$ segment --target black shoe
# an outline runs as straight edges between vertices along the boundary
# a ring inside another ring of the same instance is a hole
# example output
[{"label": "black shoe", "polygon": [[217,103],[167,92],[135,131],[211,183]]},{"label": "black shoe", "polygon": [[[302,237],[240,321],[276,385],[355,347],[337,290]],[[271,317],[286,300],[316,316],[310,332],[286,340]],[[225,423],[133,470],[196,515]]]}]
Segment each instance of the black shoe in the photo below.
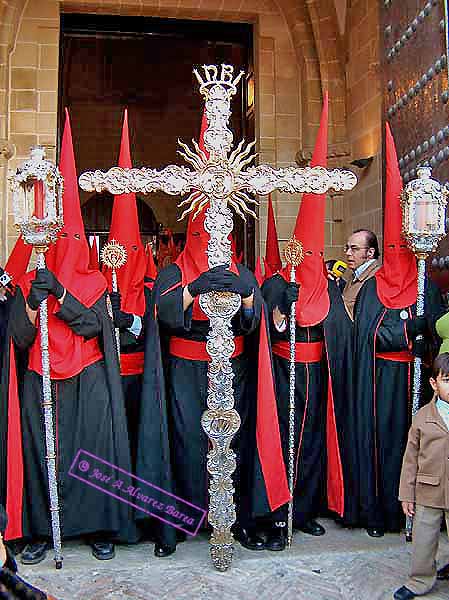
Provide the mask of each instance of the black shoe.
[{"label": "black shoe", "polygon": [[28,565],[32,565],[37,564],[43,561],[46,557],[49,546],[48,542],[36,542],[27,544],[22,553],[20,560],[22,564]]},{"label": "black shoe", "polygon": [[312,520],[307,521],[303,526],[298,529],[303,532],[313,536],[321,536],[325,534],[326,532],[323,526],[320,525],[317,521],[312,519]]},{"label": "black shoe", "polygon": [[284,529],[277,527],[273,527],[268,533],[265,542],[265,549],[272,551],[281,551],[285,550],[286,544],[286,539]]},{"label": "black shoe", "polygon": [[115,556],[115,547],[113,543],[97,541],[92,543],[91,542],[92,554],[96,559],[101,560],[112,560]]},{"label": "black shoe", "polygon": [[437,570],[437,580],[449,580],[449,563],[443,567]]},{"label": "black shoe", "polygon": [[154,549],[154,554],[155,556],[160,558],[167,557],[174,553],[176,550],[176,545],[174,546],[165,545],[158,543],[156,543]]},{"label": "black shoe", "polygon": [[366,530],[367,533],[370,537],[379,538],[384,536],[384,530],[380,528],[371,528],[370,527],[366,528]]},{"label": "black shoe", "polygon": [[240,543],[244,547],[250,550],[256,551],[265,550],[265,543],[263,539],[259,536],[245,529],[240,529],[233,535]]},{"label": "black shoe", "polygon": [[397,590],[396,591],[393,596],[394,600],[411,600],[416,597],[416,594],[403,585],[402,587]]}]

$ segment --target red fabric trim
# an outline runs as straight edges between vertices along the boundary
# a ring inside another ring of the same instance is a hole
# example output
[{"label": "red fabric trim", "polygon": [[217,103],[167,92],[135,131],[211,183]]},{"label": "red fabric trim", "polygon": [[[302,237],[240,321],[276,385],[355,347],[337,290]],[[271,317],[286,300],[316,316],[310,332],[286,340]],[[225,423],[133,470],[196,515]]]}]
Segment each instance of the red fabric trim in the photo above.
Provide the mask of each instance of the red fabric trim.
[{"label": "red fabric trim", "polygon": [[[90,365],[103,359],[104,357],[103,352],[100,350],[98,338],[94,338],[90,340],[86,340],[80,336],[76,336],[77,345],[72,346],[73,353],[69,353],[70,347],[69,345],[67,355],[62,364],[56,364],[52,361],[51,348],[51,338],[50,341],[50,375],[52,380],[64,380],[77,375]],[[30,354],[28,368],[42,376],[42,356],[40,348],[40,331],[38,331],[39,341],[39,347],[37,347],[35,341]]]},{"label": "red fabric trim", "polygon": [[344,482],[342,464],[337,432],[334,403],[333,394],[333,386],[329,363],[327,360],[328,372],[327,416],[326,418],[327,424],[326,428],[327,450],[327,490],[328,508],[343,517],[344,513]]},{"label": "red fabric trim", "polygon": [[286,470],[282,452],[276,400],[274,386],[274,378],[268,340],[266,323],[264,311],[262,309],[260,329],[258,363],[258,374],[256,439],[258,451],[268,499],[271,510],[275,510],[289,501],[291,497],[288,485]]},{"label": "red fabric trim", "polygon": [[8,518],[8,522],[5,534],[5,540],[17,539],[23,537],[22,521],[23,497],[23,460],[22,437],[19,400],[14,348],[11,339],[10,346],[9,381],[8,396],[8,421],[7,444],[6,454],[7,456],[7,486],[6,509]]},{"label": "red fabric trim", "polygon": [[385,360],[397,362],[410,363],[414,361],[414,358],[411,352],[404,350],[405,351],[389,352],[382,353],[376,352],[376,358],[379,358]]},{"label": "red fabric trim", "polygon": [[[295,342],[295,363],[306,363],[320,362],[323,352],[324,347],[323,342]],[[290,343],[285,341],[274,342],[272,346],[272,350],[274,354],[290,361]]]},{"label": "red fabric trim", "polygon": [[181,286],[181,282],[177,282],[179,283],[176,283],[160,294],[162,296],[164,296],[174,290]]},{"label": "red fabric trim", "polygon": [[[206,350],[206,342],[192,340],[173,336],[170,338],[169,351],[170,354],[177,357],[189,360],[204,361],[209,361],[212,360]],[[242,354],[244,350],[244,339],[242,335],[238,337],[234,338],[235,348],[231,358],[234,358]]]},{"label": "red fabric trim", "polygon": [[144,352],[136,352],[134,353],[120,354],[120,371],[122,376],[134,375],[138,375],[143,373],[144,367]]}]

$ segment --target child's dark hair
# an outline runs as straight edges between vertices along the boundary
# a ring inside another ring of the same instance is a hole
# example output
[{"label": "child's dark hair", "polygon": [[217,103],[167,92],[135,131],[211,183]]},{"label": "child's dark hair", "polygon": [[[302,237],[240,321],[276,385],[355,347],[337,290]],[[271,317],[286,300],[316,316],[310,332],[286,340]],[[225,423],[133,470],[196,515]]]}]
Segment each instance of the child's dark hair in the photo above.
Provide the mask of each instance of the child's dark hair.
[{"label": "child's dark hair", "polygon": [[449,375],[449,353],[445,352],[437,356],[433,363],[432,376],[435,380],[439,375],[445,375],[443,376]]}]

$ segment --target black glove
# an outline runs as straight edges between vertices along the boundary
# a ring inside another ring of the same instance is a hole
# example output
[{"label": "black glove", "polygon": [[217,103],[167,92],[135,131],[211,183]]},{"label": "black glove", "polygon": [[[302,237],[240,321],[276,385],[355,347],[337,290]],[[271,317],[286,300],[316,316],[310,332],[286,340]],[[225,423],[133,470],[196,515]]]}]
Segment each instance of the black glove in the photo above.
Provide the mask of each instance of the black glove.
[{"label": "black glove", "polygon": [[420,317],[415,317],[406,321],[407,334],[411,340],[415,339],[419,335],[426,335],[428,332],[428,326],[426,317],[422,316]]},{"label": "black glove", "polygon": [[219,281],[220,291],[225,291],[235,293],[239,295],[243,298],[248,298],[253,293],[254,289],[249,283],[245,281],[238,275],[226,269],[221,275]]},{"label": "black glove", "polygon": [[36,272],[36,278],[33,280],[32,285],[37,288],[41,290],[46,290],[49,296],[51,294],[59,299],[63,296],[64,292],[64,288],[61,283],[57,280],[56,276],[49,269],[43,268],[45,269],[38,269]]},{"label": "black glove", "polygon": [[289,283],[285,289],[283,293],[282,298],[278,306],[280,312],[284,315],[289,315],[292,304],[298,300],[299,294],[299,285],[296,283]]},{"label": "black glove", "polygon": [[110,297],[113,315],[113,319],[115,327],[122,329],[127,329],[132,326],[134,319],[133,314],[128,313],[121,311],[121,296],[119,292],[111,292]]},{"label": "black glove", "polygon": [[208,271],[203,273],[195,280],[188,285],[188,290],[192,297],[212,291],[225,291],[239,294],[243,298],[247,298],[252,294],[253,288],[242,280],[241,278],[221,265],[213,268]]},{"label": "black glove", "polygon": [[43,290],[33,284],[37,280],[33,280],[31,287],[30,292],[27,298],[27,303],[29,307],[33,310],[37,310],[42,301],[48,297],[48,290]]}]

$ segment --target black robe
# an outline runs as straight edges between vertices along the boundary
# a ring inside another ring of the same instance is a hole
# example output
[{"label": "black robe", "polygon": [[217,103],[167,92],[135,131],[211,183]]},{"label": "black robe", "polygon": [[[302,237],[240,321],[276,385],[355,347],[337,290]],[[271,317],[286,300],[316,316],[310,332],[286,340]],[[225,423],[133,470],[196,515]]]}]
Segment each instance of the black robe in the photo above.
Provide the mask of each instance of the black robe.
[{"label": "black robe", "polygon": [[[131,459],[133,473],[136,469],[138,440],[139,432],[139,425],[141,409],[141,404],[143,373],[139,374],[135,374],[121,375],[124,397],[128,431],[130,444]],[[134,355],[144,353],[145,345],[145,314],[142,317],[142,329],[138,337],[128,330],[120,331],[120,355]],[[147,311],[150,305],[151,293],[150,289],[146,286],[144,287],[145,299],[145,310]]]},{"label": "black robe", "polygon": [[[136,541],[136,531],[129,505],[69,475],[69,470],[79,449],[85,450],[129,472],[130,468],[129,444],[117,356],[114,343],[112,322],[107,313],[105,294],[89,310],[67,292],[57,316],[66,322],[76,334],[91,339],[97,336],[104,358],[86,367],[80,374],[65,380],[51,381],[54,405],[60,515],[62,534],[64,538],[99,532],[104,532],[121,541]],[[23,378],[23,385],[19,387],[23,457],[23,485],[22,538],[51,538],[45,443],[41,403],[41,376],[27,368]],[[25,359],[38,331],[27,318],[22,291],[18,288],[12,308],[8,334],[13,343],[15,355]],[[2,448],[6,448],[8,429],[8,405],[9,369],[4,369],[1,392],[2,420],[0,427]],[[8,471],[5,451],[3,457],[0,474],[0,502],[6,505]],[[8,347],[8,365],[11,358]],[[9,447],[7,452],[15,451]]]},{"label": "black robe", "polygon": [[[325,430],[324,418],[325,412],[325,373],[321,358],[315,362],[296,362],[295,369],[295,479],[293,513],[294,526],[299,529],[309,520],[315,518],[320,510],[324,484]],[[289,399],[290,381],[289,377],[290,361],[278,355],[273,350],[273,357],[276,387],[276,394],[284,459],[287,469],[289,462]],[[273,324],[273,309],[279,305],[287,283],[281,275],[275,275],[263,283],[262,292],[267,305],[270,323],[270,333],[273,345],[279,341],[288,342],[290,338],[288,319],[286,331],[280,333]],[[324,341],[322,324],[310,327],[301,327],[296,324],[296,342],[311,343]],[[287,507],[285,506],[273,514],[274,520],[285,521],[287,517]]]},{"label": "black robe", "polygon": [[354,325],[346,310],[339,285],[330,279],[328,286],[330,302],[330,310],[323,323],[327,358],[328,374],[327,412],[326,419],[327,447],[327,486],[328,508],[340,517],[344,525],[353,526],[358,525],[358,467],[354,421],[355,417],[353,374],[353,333]]},{"label": "black robe", "polygon": [[4,348],[6,341],[6,336],[10,305],[11,303],[11,299],[8,294],[6,301],[0,301],[0,369],[3,361],[1,359],[4,354]]},{"label": "black robe", "polygon": [[[192,304],[187,311],[183,311],[183,289],[181,283],[181,271],[175,263],[160,271],[152,292],[152,309],[147,313],[145,363],[137,470],[138,476],[177,496],[206,510],[208,506],[208,474],[206,466],[208,439],[201,425],[201,416],[207,407],[208,361],[186,359],[171,355],[168,346],[170,337],[174,336],[188,340],[205,342],[210,325],[208,320],[192,320]],[[246,439],[250,411],[255,409],[255,399],[249,392],[249,362],[246,352],[232,359],[235,408],[239,412],[242,422],[239,432],[234,436],[231,446],[236,454],[237,468],[233,476],[236,492],[237,517],[244,527],[249,513],[242,514],[240,498],[246,503],[248,498],[247,483],[252,475],[248,471],[248,456],[253,450],[254,441]],[[232,323],[234,336],[248,335],[257,327],[260,318],[262,299],[254,276],[245,266],[238,265],[239,274],[254,288],[254,313],[252,319],[246,319],[241,311],[234,318]],[[157,536],[162,543],[173,545],[176,541],[174,528],[155,520],[153,526]],[[154,318],[156,310],[158,319]]]},{"label": "black robe", "polygon": [[[406,332],[405,320],[401,319],[401,312],[410,310],[411,316],[416,314],[416,305],[399,309],[388,309],[380,302],[377,292],[377,281],[374,277],[365,283],[358,296],[354,312],[355,386],[355,422],[359,470],[359,505],[361,525],[370,528],[379,528],[388,531],[399,531],[404,520],[398,498],[400,474],[411,417],[413,363],[381,358],[375,353],[391,353],[407,351],[409,342]],[[444,312],[440,291],[427,280],[425,308],[427,318],[432,331],[435,320]],[[431,397],[426,373],[422,372],[422,397]],[[433,347],[435,355],[439,345],[435,336]]]}]

